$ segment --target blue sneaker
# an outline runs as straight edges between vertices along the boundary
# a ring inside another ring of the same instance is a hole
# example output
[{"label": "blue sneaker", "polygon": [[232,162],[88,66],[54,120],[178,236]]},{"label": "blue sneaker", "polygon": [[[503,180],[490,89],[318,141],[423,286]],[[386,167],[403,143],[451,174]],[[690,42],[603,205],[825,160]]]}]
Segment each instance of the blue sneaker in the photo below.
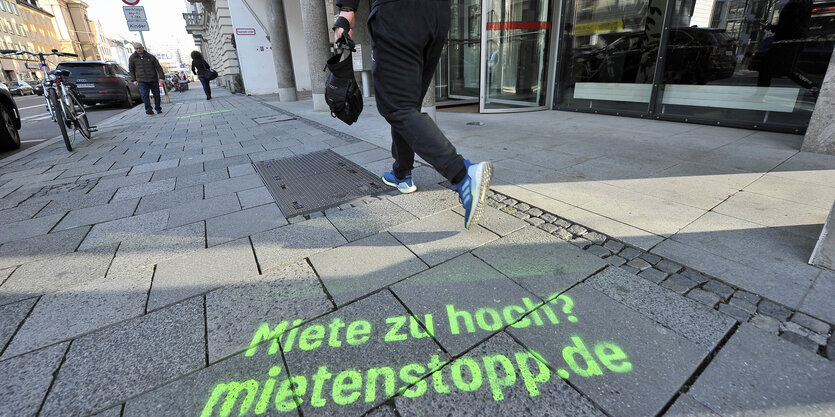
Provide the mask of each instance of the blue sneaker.
[{"label": "blue sneaker", "polygon": [[404,179],[399,179],[395,176],[393,172],[385,172],[381,177],[382,181],[386,184],[390,186],[395,187],[402,193],[411,193],[417,190],[417,187],[413,183],[411,175],[408,176]]},{"label": "blue sneaker", "polygon": [[465,211],[465,228],[469,229],[473,225],[477,223],[483,211],[483,205],[490,183],[492,175],[492,162],[482,162],[477,164],[473,164],[468,160],[464,160],[467,171],[466,177],[455,186]]}]

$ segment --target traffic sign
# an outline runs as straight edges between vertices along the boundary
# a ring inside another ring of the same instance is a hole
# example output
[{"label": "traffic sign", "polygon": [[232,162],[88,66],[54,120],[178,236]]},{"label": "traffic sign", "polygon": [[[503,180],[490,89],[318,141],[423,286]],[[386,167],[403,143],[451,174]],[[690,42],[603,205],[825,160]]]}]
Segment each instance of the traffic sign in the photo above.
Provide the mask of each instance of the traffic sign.
[{"label": "traffic sign", "polygon": [[144,6],[123,6],[124,14],[127,21],[140,21],[147,20],[145,12]]},{"label": "traffic sign", "polygon": [[149,31],[149,27],[147,21],[143,20],[144,21],[129,21],[127,22],[129,31]]},{"label": "traffic sign", "polygon": [[123,0],[123,2],[129,5],[135,5],[139,3],[139,0]]}]

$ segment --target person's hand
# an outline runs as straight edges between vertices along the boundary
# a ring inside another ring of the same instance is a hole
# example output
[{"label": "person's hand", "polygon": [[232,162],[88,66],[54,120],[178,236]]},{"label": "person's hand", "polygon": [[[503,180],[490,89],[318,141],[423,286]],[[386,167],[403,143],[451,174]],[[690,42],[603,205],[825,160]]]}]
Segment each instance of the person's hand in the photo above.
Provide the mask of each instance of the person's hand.
[{"label": "person's hand", "polygon": [[[350,23],[351,29],[348,34],[353,39],[353,32],[354,20],[355,12],[340,11],[339,16],[345,17]],[[334,31],[334,44],[342,37],[344,30],[345,29],[338,27]]]},{"label": "person's hand", "polygon": [[136,87],[137,86],[139,85],[138,81],[133,81],[133,83]]}]

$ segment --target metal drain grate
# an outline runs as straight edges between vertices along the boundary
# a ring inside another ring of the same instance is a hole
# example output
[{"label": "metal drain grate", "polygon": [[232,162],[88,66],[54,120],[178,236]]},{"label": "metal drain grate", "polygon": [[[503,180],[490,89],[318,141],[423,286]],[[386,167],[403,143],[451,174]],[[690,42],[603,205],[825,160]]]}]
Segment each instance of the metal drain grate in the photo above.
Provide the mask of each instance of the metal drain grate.
[{"label": "metal drain grate", "polygon": [[255,168],[264,181],[285,216],[290,217],[326,209],[365,196],[377,194],[385,191],[380,179],[366,170],[330,150],[325,150],[283,159],[259,162],[255,164]]}]

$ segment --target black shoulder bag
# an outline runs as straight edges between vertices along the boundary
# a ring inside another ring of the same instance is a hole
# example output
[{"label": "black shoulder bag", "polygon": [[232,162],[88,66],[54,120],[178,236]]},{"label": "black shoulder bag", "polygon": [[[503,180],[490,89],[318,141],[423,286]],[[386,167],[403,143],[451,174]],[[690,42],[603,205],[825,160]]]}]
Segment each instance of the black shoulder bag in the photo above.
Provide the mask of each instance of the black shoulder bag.
[{"label": "black shoulder bag", "polygon": [[330,71],[325,84],[325,99],[330,109],[332,117],[338,118],[349,125],[357,121],[363,107],[362,94],[355,79],[352,64],[351,52],[355,52],[355,44],[348,34],[350,26],[346,18],[340,16],[334,24],[334,28],[339,27],[344,29],[342,36],[336,45],[337,49],[335,55],[328,59],[325,69]]}]

